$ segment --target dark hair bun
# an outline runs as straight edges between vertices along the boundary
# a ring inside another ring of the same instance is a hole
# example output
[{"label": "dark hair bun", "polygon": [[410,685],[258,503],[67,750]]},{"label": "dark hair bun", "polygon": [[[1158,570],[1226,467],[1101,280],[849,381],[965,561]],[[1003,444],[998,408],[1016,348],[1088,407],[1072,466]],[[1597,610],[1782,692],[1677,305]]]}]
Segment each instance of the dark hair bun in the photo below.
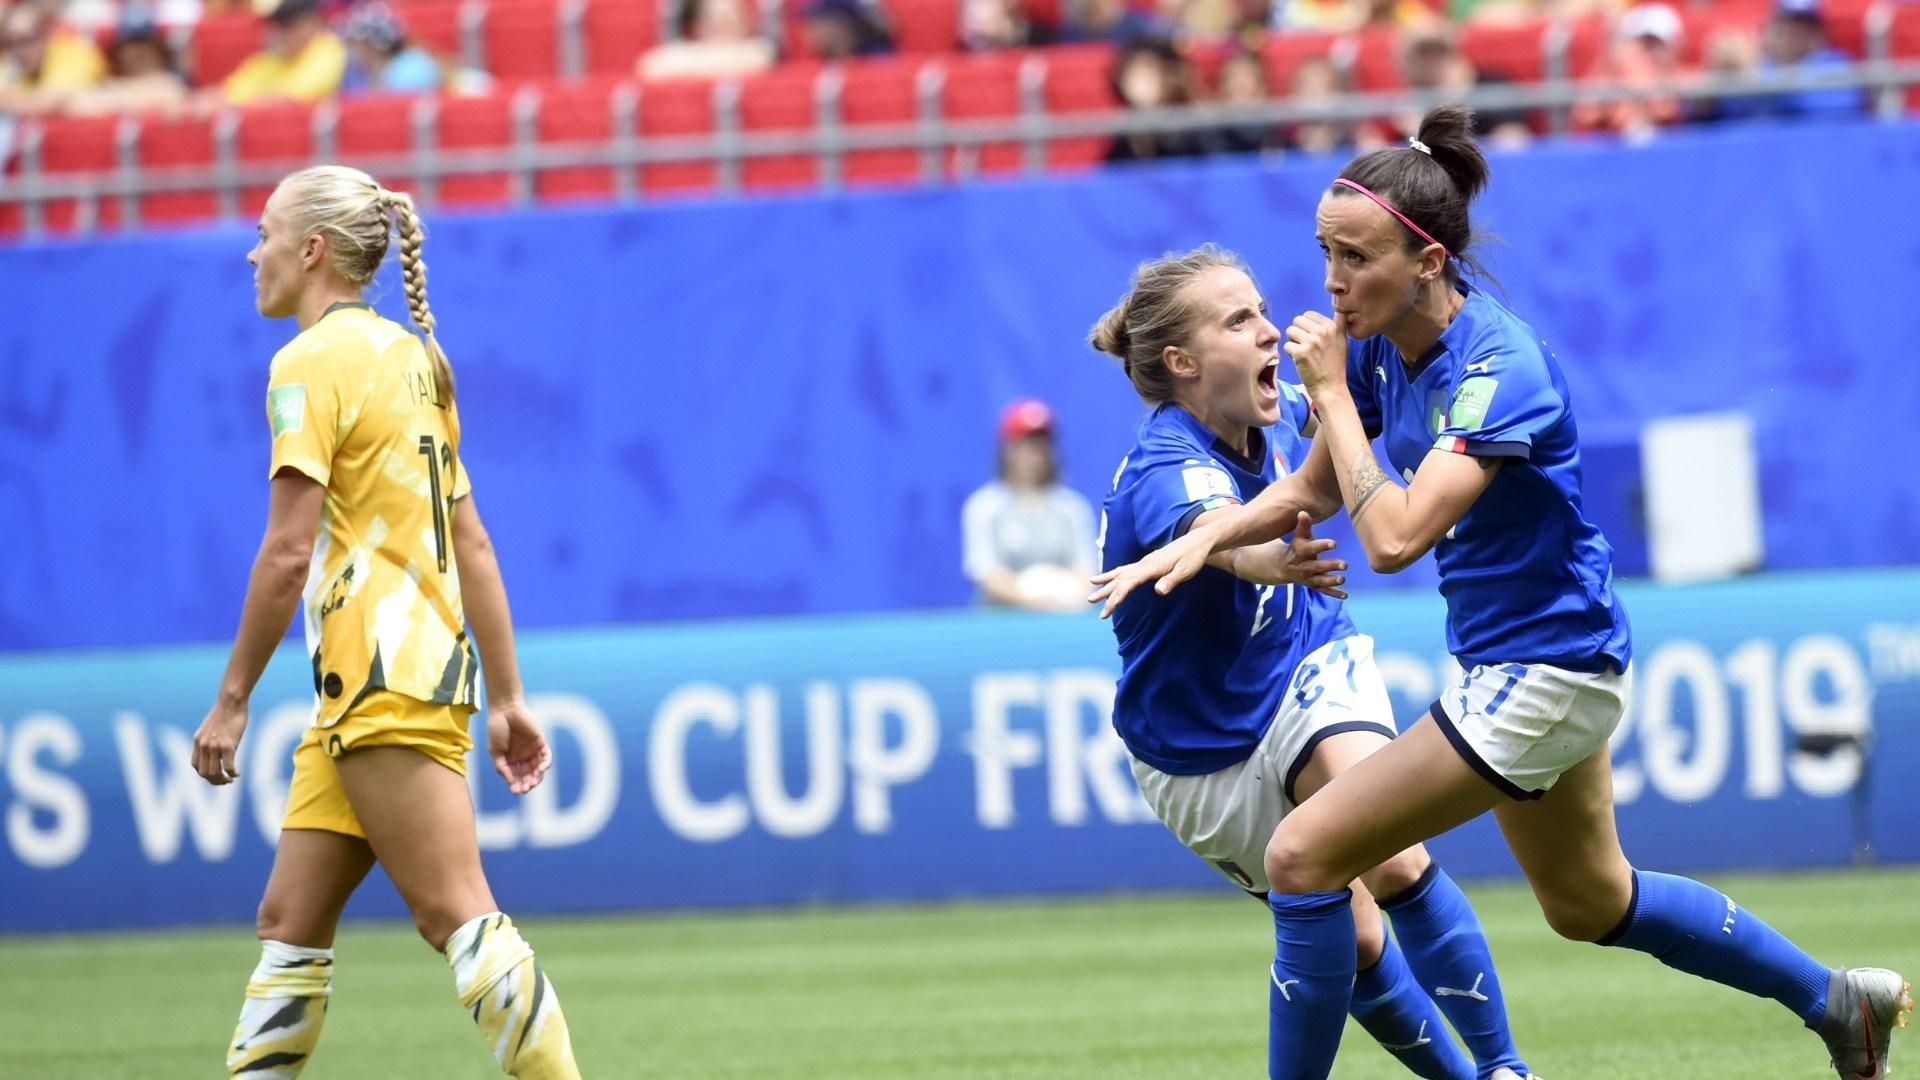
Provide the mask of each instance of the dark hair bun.
[{"label": "dark hair bun", "polygon": [[1423,117],[1415,138],[1427,148],[1436,163],[1443,167],[1464,199],[1470,201],[1488,184],[1489,168],[1485,158],[1472,136],[1473,111],[1467,105],[1454,103],[1437,106]]}]

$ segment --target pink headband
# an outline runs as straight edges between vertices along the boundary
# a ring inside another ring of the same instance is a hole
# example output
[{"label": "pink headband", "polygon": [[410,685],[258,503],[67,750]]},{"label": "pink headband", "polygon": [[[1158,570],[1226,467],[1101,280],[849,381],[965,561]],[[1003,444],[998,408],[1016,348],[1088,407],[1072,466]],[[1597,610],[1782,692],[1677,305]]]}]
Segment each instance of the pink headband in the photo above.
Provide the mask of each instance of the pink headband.
[{"label": "pink headband", "polygon": [[1339,178],[1334,181],[1335,185],[1349,188],[1365,196],[1390,213],[1421,238],[1430,243],[1442,246],[1444,257],[1451,257],[1444,244],[1440,244],[1433,236],[1416,224],[1411,219],[1380,196],[1355,181],[1344,178]]}]

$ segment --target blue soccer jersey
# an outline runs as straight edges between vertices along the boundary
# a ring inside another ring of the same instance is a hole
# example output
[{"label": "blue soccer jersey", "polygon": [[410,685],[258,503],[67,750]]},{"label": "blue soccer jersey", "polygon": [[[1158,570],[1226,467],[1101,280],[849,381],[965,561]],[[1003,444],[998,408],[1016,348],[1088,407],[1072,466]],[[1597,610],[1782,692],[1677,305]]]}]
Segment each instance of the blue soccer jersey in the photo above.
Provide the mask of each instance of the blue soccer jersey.
[{"label": "blue soccer jersey", "polygon": [[[1112,621],[1123,666],[1114,709],[1115,729],[1134,756],[1165,774],[1196,775],[1217,771],[1250,757],[1273,719],[1299,660],[1329,641],[1355,633],[1341,602],[1298,586],[1258,586],[1210,566],[1166,597],[1146,587],[1135,591],[1117,608]],[[1243,458],[1179,405],[1161,405],[1141,425],[1135,446],[1122,461],[1103,509],[1101,537],[1102,565],[1109,569],[1135,561],[1184,534],[1195,518],[1207,510],[1247,502],[1304,460],[1307,445],[1298,432],[1307,415],[1307,402],[1297,389],[1283,383],[1281,424],[1253,433],[1251,458]]]},{"label": "blue soccer jersey", "polygon": [[1610,547],[1601,532],[1583,517],[1578,436],[1569,393],[1558,363],[1532,328],[1486,294],[1463,284],[1466,302],[1434,347],[1409,370],[1385,336],[1352,343],[1348,372],[1350,390],[1368,435],[1383,434],[1390,465],[1409,481],[1431,450],[1505,459],[1498,473],[1461,520],[1433,547],[1448,612],[1448,648],[1462,664],[1538,663],[1591,672],[1626,666],[1632,655],[1627,617],[1613,590]]}]

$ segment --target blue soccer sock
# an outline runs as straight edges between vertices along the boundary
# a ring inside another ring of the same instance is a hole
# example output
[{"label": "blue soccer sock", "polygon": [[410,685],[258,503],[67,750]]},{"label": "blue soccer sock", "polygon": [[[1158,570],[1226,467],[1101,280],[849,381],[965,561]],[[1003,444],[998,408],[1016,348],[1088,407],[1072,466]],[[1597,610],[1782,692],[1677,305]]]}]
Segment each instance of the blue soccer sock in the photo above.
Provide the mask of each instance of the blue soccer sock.
[{"label": "blue soccer sock", "polygon": [[1413,974],[1437,1002],[1470,1051],[1481,1077],[1505,1066],[1525,1076],[1529,1071],[1517,1051],[1510,1029],[1499,979],[1482,927],[1467,897],[1437,863],[1431,863],[1417,883],[1393,897],[1378,899],[1379,907],[1387,914]]},{"label": "blue soccer sock", "polygon": [[1398,944],[1389,935],[1379,961],[1356,975],[1349,1012],[1376,1041],[1416,1076],[1438,1080],[1475,1080],[1474,1065],[1452,1040],[1434,1002],[1415,979]]},{"label": "blue soccer sock", "polygon": [[1269,899],[1276,926],[1276,953],[1270,976],[1269,1077],[1273,1080],[1324,1080],[1329,1075],[1340,1041],[1353,989],[1356,966],[1356,941],[1351,909],[1351,889],[1292,895],[1273,893]]},{"label": "blue soccer sock", "polygon": [[1759,996],[1781,1002],[1812,1028],[1820,1022],[1825,1010],[1830,970],[1750,912],[1739,908],[1729,897],[1706,885],[1684,877],[1634,870],[1634,895],[1626,918],[1596,944],[1627,948],[1650,954],[1668,966]]}]

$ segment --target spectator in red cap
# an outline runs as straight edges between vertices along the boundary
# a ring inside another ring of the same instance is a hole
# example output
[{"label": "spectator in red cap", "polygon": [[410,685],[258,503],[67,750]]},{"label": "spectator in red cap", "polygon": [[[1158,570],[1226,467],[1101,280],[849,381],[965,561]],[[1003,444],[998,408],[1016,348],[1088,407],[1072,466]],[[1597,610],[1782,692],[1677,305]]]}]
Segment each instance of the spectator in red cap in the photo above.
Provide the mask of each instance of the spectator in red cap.
[{"label": "spectator in red cap", "polygon": [[963,507],[963,565],[984,603],[1046,611],[1083,611],[1095,563],[1092,506],[1082,495],[1059,483],[1054,444],[1054,413],[1044,402],[1030,398],[1012,402],[1000,419],[999,478],[977,489]]}]

